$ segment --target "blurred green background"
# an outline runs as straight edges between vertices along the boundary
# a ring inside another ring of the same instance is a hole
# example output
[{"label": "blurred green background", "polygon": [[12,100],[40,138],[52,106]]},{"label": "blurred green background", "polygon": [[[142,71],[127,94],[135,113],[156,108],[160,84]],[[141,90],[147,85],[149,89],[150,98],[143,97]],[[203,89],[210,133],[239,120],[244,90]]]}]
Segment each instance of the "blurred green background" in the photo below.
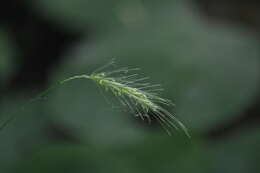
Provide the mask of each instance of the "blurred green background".
[{"label": "blurred green background", "polygon": [[[260,158],[259,144],[260,140],[260,120],[259,63],[260,59],[259,38],[260,29],[259,16],[259,3],[253,1],[181,0],[47,0],[4,0],[0,7],[0,95],[0,122],[4,122],[10,115],[16,115],[16,119],[0,132],[0,173],[7,173],[118,173],[256,173],[260,172],[259,162]],[[29,100],[57,81],[79,74],[91,72],[111,60],[115,58],[119,66],[140,67],[142,74],[151,77],[152,82],[162,84],[165,90],[161,96],[173,100],[176,105],[173,111],[189,130],[192,138],[187,138],[181,131],[175,131],[171,137],[159,126],[143,122],[122,109],[113,109],[105,100],[95,85],[88,81],[81,80],[72,82],[51,91],[46,98],[28,104]]]}]

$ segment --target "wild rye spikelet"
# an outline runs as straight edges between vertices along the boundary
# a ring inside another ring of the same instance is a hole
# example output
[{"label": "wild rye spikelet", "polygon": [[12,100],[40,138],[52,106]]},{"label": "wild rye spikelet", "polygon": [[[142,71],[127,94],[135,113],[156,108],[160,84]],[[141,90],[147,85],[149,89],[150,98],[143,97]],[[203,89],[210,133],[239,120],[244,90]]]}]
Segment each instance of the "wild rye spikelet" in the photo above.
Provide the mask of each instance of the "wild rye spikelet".
[{"label": "wild rye spikelet", "polygon": [[166,130],[169,135],[171,134],[170,130],[171,126],[178,130],[179,129],[183,130],[187,136],[190,136],[185,126],[173,115],[168,111],[162,107],[163,105],[168,106],[172,106],[173,104],[170,100],[162,98],[158,95],[158,91],[161,91],[160,85],[155,85],[145,82],[148,78],[146,77],[140,78],[138,74],[129,74],[129,72],[135,71],[140,69],[130,69],[126,67],[115,70],[114,71],[100,72],[109,66],[114,65],[114,61],[113,61],[98,69],[90,75],[81,75],[72,77],[65,80],[61,82],[61,84],[76,79],[80,79],[84,78],[92,80],[102,87],[107,91],[111,91],[119,100],[124,106],[128,107],[131,113],[133,113],[138,116],[142,119],[148,119],[148,121],[151,121],[151,117],[155,118],[162,126]]}]

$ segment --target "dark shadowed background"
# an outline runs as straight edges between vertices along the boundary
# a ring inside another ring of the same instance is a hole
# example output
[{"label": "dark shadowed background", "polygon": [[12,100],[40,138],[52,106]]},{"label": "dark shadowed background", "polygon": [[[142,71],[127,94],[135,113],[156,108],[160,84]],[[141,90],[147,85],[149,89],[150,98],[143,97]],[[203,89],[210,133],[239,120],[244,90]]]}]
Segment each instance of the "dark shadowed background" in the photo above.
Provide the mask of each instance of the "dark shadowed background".
[{"label": "dark shadowed background", "polygon": [[[260,90],[259,86],[260,72],[260,2],[249,0],[141,0],[3,0],[0,5],[0,124],[14,114],[15,119],[0,131],[0,173],[9,173],[147,173],[260,173],[260,152],[259,148],[260,138]],[[119,66],[140,67],[142,74],[151,77],[152,82],[162,84],[165,90],[161,96],[173,100],[176,106],[171,112],[175,112],[177,118],[184,123],[191,133],[192,139],[187,138],[181,131],[175,131],[171,137],[155,122],[151,124],[142,121],[122,109],[115,109],[108,104],[94,84],[86,80],[78,80],[59,87],[51,91],[46,98],[33,102],[29,101],[54,83],[77,74],[89,73],[111,60],[115,58]]]}]

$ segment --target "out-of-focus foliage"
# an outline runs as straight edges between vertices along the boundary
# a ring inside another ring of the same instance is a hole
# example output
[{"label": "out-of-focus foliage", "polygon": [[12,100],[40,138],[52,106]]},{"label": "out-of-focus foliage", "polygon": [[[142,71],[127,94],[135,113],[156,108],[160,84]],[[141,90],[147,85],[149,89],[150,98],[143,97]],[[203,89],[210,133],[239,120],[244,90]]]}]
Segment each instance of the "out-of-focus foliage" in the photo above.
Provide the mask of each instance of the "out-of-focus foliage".
[{"label": "out-of-focus foliage", "polygon": [[54,21],[59,23],[67,28],[79,30],[90,29],[95,33],[112,32],[116,32],[120,28],[136,27],[143,24],[148,21],[153,20],[152,16],[154,12],[159,10],[163,10],[165,6],[174,6],[179,4],[178,2],[174,1],[167,0],[162,3],[158,1],[154,0],[112,0],[108,1],[104,0],[68,0],[64,1],[58,0],[47,0],[45,1],[32,1],[31,5],[36,9],[43,15]]},{"label": "out-of-focus foliage", "polygon": [[[256,94],[259,81],[259,44],[252,35],[245,31],[230,27],[217,27],[208,24],[193,11],[186,3],[174,1],[161,2],[153,0],[115,0],[111,1],[103,0],[44,0],[40,1],[30,1],[31,8],[41,15],[47,20],[57,22],[60,26],[72,31],[79,30],[86,33],[91,29],[95,32],[90,39],[86,38],[66,54],[67,61],[56,68],[54,76],[48,76],[52,82],[59,81],[71,76],[91,72],[113,58],[117,59],[119,66],[140,67],[145,75],[151,77],[151,81],[155,83],[161,83],[166,90],[161,95],[174,101],[176,105],[176,116],[187,126],[193,138],[188,139],[180,132],[175,132],[171,138],[161,128],[151,125],[145,125],[130,114],[120,108],[111,106],[106,100],[114,102],[108,93],[101,93],[94,84],[86,80],[80,80],[68,83],[51,91],[47,98],[33,103],[23,109],[19,105],[23,104],[25,99],[10,98],[1,105],[1,118],[6,118],[10,112],[19,115],[13,123],[0,133],[0,164],[1,172],[34,173],[52,172],[59,173],[73,172],[77,173],[90,172],[162,173],[173,172],[186,173],[230,172],[228,173],[256,172],[260,171],[258,164],[260,154],[257,150],[259,138],[259,129],[250,130],[216,143],[207,142],[200,135],[215,127],[230,121],[248,106]],[[12,64],[8,62],[15,50],[4,36],[0,40],[0,57],[1,75],[9,74]],[[75,141],[65,142],[49,132],[53,125],[57,130],[58,135],[61,131],[67,136],[72,137]]]},{"label": "out-of-focus foliage", "polygon": [[224,142],[215,144],[211,144],[207,151],[211,153],[212,163],[211,163],[213,171],[214,172],[224,172],[226,171],[232,173],[238,172],[236,173],[253,172],[258,172],[260,169],[259,165],[257,161],[260,157],[260,153],[258,149],[258,144],[260,139],[259,134],[259,129],[253,129],[256,131],[251,131],[246,130],[245,132],[238,133],[229,139],[228,139]]},{"label": "out-of-focus foliage", "polygon": [[12,72],[14,69],[14,60],[13,56],[16,54],[14,52],[15,50],[7,34],[4,30],[0,30],[0,58],[1,56],[0,63],[0,74],[1,80],[0,82],[3,82],[9,78],[12,73]]},{"label": "out-of-focus foliage", "polygon": [[[47,172],[70,172],[72,171],[83,172],[87,170],[95,172],[134,172],[138,173],[147,172],[171,172],[171,170],[182,170],[182,172],[189,172],[189,170],[194,169],[194,172],[206,172],[210,168],[207,166],[203,167],[199,166],[201,162],[208,163],[204,156],[201,152],[201,149],[196,143],[192,144],[180,138],[175,138],[180,140],[178,141],[170,139],[166,136],[160,137],[157,134],[144,139],[140,143],[126,147],[124,146],[117,147],[109,150],[104,150],[91,146],[63,145],[65,146],[51,146],[40,152],[32,156],[33,162],[25,161],[22,167],[19,167],[19,172],[25,172],[29,170]],[[162,145],[167,148],[171,148],[171,150],[163,149],[161,147]],[[183,155],[183,157],[178,157],[179,153]],[[152,141],[153,145],[150,145]],[[189,164],[189,167],[185,166]],[[54,155],[57,157],[52,157]],[[183,159],[188,158],[190,159]]]}]

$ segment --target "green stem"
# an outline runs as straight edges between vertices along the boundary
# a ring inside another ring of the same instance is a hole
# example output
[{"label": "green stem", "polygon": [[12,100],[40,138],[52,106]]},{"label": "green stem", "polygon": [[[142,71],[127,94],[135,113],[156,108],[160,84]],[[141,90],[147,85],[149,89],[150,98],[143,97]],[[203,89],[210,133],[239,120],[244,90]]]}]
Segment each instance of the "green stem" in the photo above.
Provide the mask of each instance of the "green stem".
[{"label": "green stem", "polygon": [[[24,109],[27,105],[28,104],[32,103],[33,102],[37,101],[41,99],[45,96],[52,90],[63,84],[71,81],[77,79],[90,79],[90,76],[86,75],[76,75],[78,76],[74,76],[58,82],[47,89],[35,97],[30,100],[29,101],[28,103],[21,107],[21,109]],[[0,131],[1,131],[10,123],[17,117],[17,114],[14,113],[14,114],[9,115],[7,119],[0,125]]]}]

